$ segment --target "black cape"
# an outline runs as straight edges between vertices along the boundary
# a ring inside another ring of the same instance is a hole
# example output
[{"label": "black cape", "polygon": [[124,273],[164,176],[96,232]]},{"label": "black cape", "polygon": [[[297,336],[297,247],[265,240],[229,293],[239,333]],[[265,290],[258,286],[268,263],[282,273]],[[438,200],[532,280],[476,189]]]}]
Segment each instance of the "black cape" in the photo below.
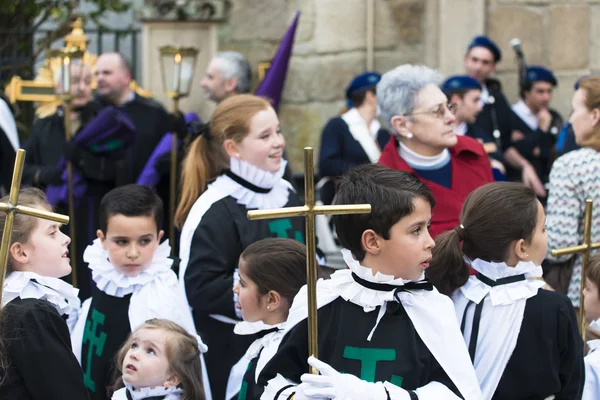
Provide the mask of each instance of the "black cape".
[{"label": "black cape", "polygon": [[4,400],[87,400],[88,396],[84,384],[82,371],[72,351],[68,326],[52,304],[44,300],[15,298],[3,308],[2,335],[8,361],[8,369],[2,374],[6,380],[0,384],[0,398]]}]

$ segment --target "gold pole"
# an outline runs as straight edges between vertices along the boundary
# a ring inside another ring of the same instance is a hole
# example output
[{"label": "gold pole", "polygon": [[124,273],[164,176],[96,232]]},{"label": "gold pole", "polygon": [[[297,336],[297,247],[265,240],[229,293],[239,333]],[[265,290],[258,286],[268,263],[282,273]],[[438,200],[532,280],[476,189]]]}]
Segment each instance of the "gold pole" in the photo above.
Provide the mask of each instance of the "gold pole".
[{"label": "gold pole", "polygon": [[[172,255],[176,255],[176,253],[175,226],[174,222],[177,198],[176,193],[176,188],[178,164],[177,160],[178,156],[178,141],[177,132],[172,132],[172,146],[171,157],[170,180],[170,205],[169,212],[170,216],[169,237]],[[179,110],[178,105],[178,98],[177,96],[173,98],[174,108],[174,114],[177,116]]]},{"label": "gold pole", "polygon": [[[247,217],[251,220],[301,216],[305,217],[306,228],[307,276],[308,302],[308,354],[318,358],[317,300],[316,285],[318,276],[316,254],[316,238],[315,219],[316,215],[333,214],[361,214],[370,213],[372,207],[368,204],[350,205],[315,206],[313,149],[307,146],[304,151],[305,197],[305,206],[290,207],[279,209],[249,211]],[[314,374],[318,373],[315,368],[310,368],[310,372]]]},{"label": "gold pole", "polygon": [[[67,161],[67,178],[68,200],[68,212],[70,220],[69,233],[71,240],[70,246],[72,274],[72,285],[77,288],[77,262],[76,239],[75,212],[73,190],[73,169],[71,161]],[[63,94],[64,116],[65,137],[68,144],[72,139],[71,124],[71,93]]]},{"label": "gold pole", "polygon": [[7,214],[0,247],[0,305],[2,301],[2,294],[6,272],[12,234],[12,230],[14,223],[14,216],[17,212],[35,217],[52,220],[61,223],[69,223],[69,218],[65,216],[34,208],[18,205],[18,200],[23,168],[25,160],[25,150],[19,149],[16,154],[15,165],[13,173],[8,203],[0,203],[0,211]]},{"label": "gold pole", "polygon": [[[318,277],[316,254],[316,241],[315,214],[311,212],[305,217],[306,229],[306,243],[308,256],[306,261],[307,265],[307,281],[312,283],[307,285],[308,307],[309,310],[314,310],[313,314],[308,316],[308,334],[309,354],[318,359],[318,329],[316,285]],[[304,170],[305,206],[310,210],[314,209],[315,201],[314,180],[313,153],[312,148],[304,148]],[[319,374],[314,368],[311,368],[311,373]]]},{"label": "gold pole", "polygon": [[595,243],[591,243],[591,237],[593,201],[587,198],[586,203],[584,221],[583,244],[561,249],[552,250],[551,254],[555,257],[580,253],[582,254],[581,278],[580,295],[580,305],[579,309],[580,317],[580,332],[585,345],[585,336],[587,325],[584,303],[584,297],[583,293],[585,288],[585,280],[586,282],[585,269],[589,261],[591,249],[592,250],[600,249],[600,242]]}]

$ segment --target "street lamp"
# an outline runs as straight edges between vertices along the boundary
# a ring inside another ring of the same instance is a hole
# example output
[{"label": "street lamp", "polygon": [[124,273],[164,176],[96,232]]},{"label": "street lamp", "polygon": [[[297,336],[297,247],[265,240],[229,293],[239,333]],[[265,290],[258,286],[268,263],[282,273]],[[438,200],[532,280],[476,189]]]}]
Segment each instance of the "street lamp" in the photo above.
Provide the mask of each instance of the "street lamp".
[{"label": "street lamp", "polygon": [[[198,49],[190,47],[163,46],[159,49],[160,53],[160,63],[163,86],[163,90],[166,96],[173,100],[173,108],[176,115],[179,113],[179,99],[189,95],[194,74]],[[169,238],[172,244],[172,250],[175,251],[175,230],[174,221],[176,205],[177,157],[178,140],[176,132],[172,132],[172,139],[171,161],[170,182],[170,207],[169,211],[170,217]]]},{"label": "street lamp", "polygon": [[[61,49],[53,49],[48,51],[47,58],[58,58],[61,60],[60,79],[60,93],[59,97],[63,104],[65,137],[67,143],[72,139],[71,116],[71,103],[72,99],[71,90],[71,83],[72,69],[74,65],[78,68],[83,67],[81,66],[84,51],[77,46],[72,46]],[[73,286],[77,287],[77,262],[74,202],[73,193],[73,174],[71,161],[67,161],[67,179],[68,197],[69,229],[71,240],[70,247],[70,251],[73,257],[71,257],[72,275],[72,282]]]}]

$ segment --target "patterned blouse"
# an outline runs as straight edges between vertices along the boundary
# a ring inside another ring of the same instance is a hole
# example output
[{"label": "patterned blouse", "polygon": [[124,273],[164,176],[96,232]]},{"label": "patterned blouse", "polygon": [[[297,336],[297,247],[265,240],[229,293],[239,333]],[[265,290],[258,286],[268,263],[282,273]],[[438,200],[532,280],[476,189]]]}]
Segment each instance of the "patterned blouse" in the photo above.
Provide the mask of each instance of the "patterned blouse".
[{"label": "patterned blouse", "polygon": [[558,257],[551,257],[550,250],[577,245],[583,243],[584,216],[586,199],[591,199],[594,203],[592,222],[592,242],[600,242],[600,152],[589,148],[572,151],[560,157],[554,162],[549,179],[550,186],[546,212],[546,226],[548,233],[548,252],[547,259],[551,261],[562,262],[567,260],[571,257],[576,257],[568,290],[568,296],[575,307],[579,307],[579,303],[581,279],[581,267],[582,261],[581,254]]}]

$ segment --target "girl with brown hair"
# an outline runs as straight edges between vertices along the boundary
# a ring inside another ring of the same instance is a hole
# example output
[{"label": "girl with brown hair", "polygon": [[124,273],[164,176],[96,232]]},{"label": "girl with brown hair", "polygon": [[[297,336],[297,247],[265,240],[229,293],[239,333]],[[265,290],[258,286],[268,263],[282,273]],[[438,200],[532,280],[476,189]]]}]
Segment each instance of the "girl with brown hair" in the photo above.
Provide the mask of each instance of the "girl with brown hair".
[{"label": "girl with brown hair", "polygon": [[[69,331],[80,307],[77,289],[60,279],[71,273],[71,269],[68,248],[71,239],[62,233],[58,223],[17,213],[15,217],[13,231],[9,249],[7,276],[3,286],[1,332],[6,352],[2,354],[6,361],[0,370],[0,398],[10,400],[56,400],[61,399],[88,400],[83,374],[71,347]],[[26,188],[19,193],[19,204],[45,211],[51,210],[44,193],[40,189]],[[6,214],[0,213],[0,233],[4,229]],[[0,200],[8,202],[8,195]]]},{"label": "girl with brown hair", "polygon": [[117,356],[117,368],[121,376],[114,386],[122,388],[113,393],[112,400],[143,399],[188,400],[204,400],[205,396],[202,381],[202,371],[200,358],[202,343],[176,323],[163,319],[150,319],[133,332],[122,347]]},{"label": "girl with brown hair", "polygon": [[273,238],[259,241],[247,247],[240,257],[239,268],[240,280],[233,289],[239,298],[235,307],[241,311],[244,321],[235,326],[235,333],[239,335],[251,335],[256,334],[257,338],[232,370],[228,384],[228,399],[237,394],[237,400],[253,399],[258,394],[256,382],[262,369],[274,354],[283,335],[285,325],[294,297],[306,283],[306,246],[292,239]]},{"label": "girl with brown hair", "polygon": [[272,237],[290,238],[304,242],[304,224],[301,218],[250,221],[247,217],[247,210],[277,208],[301,205],[290,184],[282,178],[287,163],[282,157],[285,143],[276,113],[267,100],[253,95],[237,95],[226,99],[218,105],[208,128],[192,142],[183,163],[181,197],[176,216],[176,222],[181,228],[179,278],[184,285],[189,305],[192,309],[196,327],[210,349],[205,358],[214,399],[224,399],[231,367],[239,360],[252,342],[252,338],[236,336],[233,331],[233,325],[241,320],[241,313],[234,307],[237,301],[232,289],[239,279],[237,271],[239,257],[246,247],[259,240]]},{"label": "girl with brown hair", "polygon": [[[483,186],[473,191],[465,201],[460,217],[460,226],[438,236],[432,252],[433,259],[425,274],[441,292],[452,297],[459,322],[485,398],[490,399],[544,399],[554,396],[558,399],[575,399],[581,397],[584,379],[582,345],[573,308],[567,297],[556,292],[543,290],[542,271],[541,264],[547,252],[547,238],[544,209],[532,189],[518,183],[498,182]],[[469,275],[472,269],[476,275]]]}]

